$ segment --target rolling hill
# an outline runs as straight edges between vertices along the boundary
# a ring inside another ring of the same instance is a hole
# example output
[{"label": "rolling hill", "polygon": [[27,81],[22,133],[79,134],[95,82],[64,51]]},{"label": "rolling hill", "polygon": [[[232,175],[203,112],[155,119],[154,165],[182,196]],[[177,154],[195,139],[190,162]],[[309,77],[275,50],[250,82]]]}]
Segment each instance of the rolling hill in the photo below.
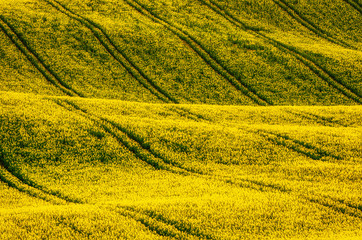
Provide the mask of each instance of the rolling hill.
[{"label": "rolling hill", "polygon": [[0,239],[362,239],[362,158],[361,139],[362,107],[362,2],[358,0],[158,0],[0,0]]}]

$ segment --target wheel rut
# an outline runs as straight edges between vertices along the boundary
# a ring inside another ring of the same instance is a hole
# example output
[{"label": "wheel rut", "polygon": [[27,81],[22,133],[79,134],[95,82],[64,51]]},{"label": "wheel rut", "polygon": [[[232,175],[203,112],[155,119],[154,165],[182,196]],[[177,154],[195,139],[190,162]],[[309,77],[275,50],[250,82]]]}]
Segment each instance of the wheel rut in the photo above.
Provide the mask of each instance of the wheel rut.
[{"label": "wheel rut", "polygon": [[[212,179],[218,180],[228,184],[259,191],[267,191],[278,192],[291,195],[307,201],[311,203],[319,205],[323,207],[334,211],[335,212],[346,214],[350,216],[362,219],[362,208],[354,204],[348,203],[342,200],[337,200],[330,197],[320,195],[320,194],[310,192],[300,193],[293,189],[282,185],[244,178],[233,178],[229,176],[215,175],[207,175]],[[290,150],[296,152],[314,160],[319,160],[323,161],[330,160],[337,162],[342,160],[342,158],[317,147],[301,141],[293,139],[288,136],[260,129],[256,130],[244,127],[240,129],[255,134],[256,134],[265,138],[269,141],[280,146],[286,147]],[[190,115],[189,119],[194,119],[197,115],[199,120],[201,119],[206,122],[212,124],[212,121],[207,118],[202,116],[202,114],[195,113],[188,111]]]},{"label": "wheel rut", "polygon": [[83,94],[73,89],[67,84],[47,65],[45,63],[37,53],[31,48],[27,42],[5,18],[4,16],[0,15],[0,28],[11,41],[17,48],[28,60],[43,76],[47,81],[67,95],[72,96],[84,97]]},{"label": "wheel rut", "polygon": [[2,149],[0,149],[0,180],[8,185],[8,186],[28,195],[51,203],[53,204],[60,205],[72,203],[81,203],[81,200],[71,198],[62,194],[58,192],[48,190],[34,182],[24,177],[19,173],[12,168],[6,160]]},{"label": "wheel rut", "polygon": [[102,117],[100,117],[87,111],[87,110],[81,108],[73,102],[66,100],[53,99],[54,102],[60,106],[68,110],[76,113],[95,123],[98,126],[113,137],[122,145],[126,148],[139,159],[152,167],[157,170],[165,170],[176,174],[187,175],[195,173],[193,170],[185,168],[180,164],[176,162],[170,160],[155,151],[146,143],[138,136],[119,124]]},{"label": "wheel rut", "polygon": [[118,206],[117,213],[129,218],[133,219],[142,224],[150,230],[161,236],[170,237],[178,239],[218,239],[210,234],[205,233],[196,227],[188,223],[169,219],[164,216],[153,211],[147,210],[140,210],[133,207],[127,206]]},{"label": "wheel rut", "polygon": [[238,90],[253,101],[256,105],[273,105],[273,103],[260,94],[239,77],[237,77],[227,68],[215,57],[197,40],[184,30],[178,27],[166,20],[157,15],[137,1],[135,0],[124,0],[127,4],[133,8],[141,14],[147,17],[155,22],[160,24],[172,33],[188,46],[210,67],[221,76],[225,79]]},{"label": "wheel rut", "polygon": [[198,0],[213,11],[225,18],[228,21],[235,26],[240,28],[245,31],[270,43],[282,51],[286,52],[293,56],[297,59],[313,72],[317,76],[322,80],[338,91],[346,97],[355,102],[362,105],[362,97],[360,93],[354,89],[346,85],[340,80],[336,77],[328,70],[321,66],[310,57],[295,48],[274,39],[248,26],[228,11],[224,9],[214,1],[210,0]]},{"label": "wheel rut", "polygon": [[297,10],[290,4],[287,1],[283,0],[271,0],[292,18],[303,26],[305,27],[318,36],[327,40],[333,43],[347,48],[356,49],[356,48],[345,42],[341,40],[335,38],[330,34],[321,28],[305,17]]},{"label": "wheel rut", "polygon": [[362,14],[362,5],[356,1],[352,0],[342,0],[345,2],[356,10],[361,14]]},{"label": "wheel rut", "polygon": [[79,22],[90,30],[94,36],[98,41],[105,49],[126,71],[146,89],[159,99],[164,102],[178,103],[178,101],[163,89],[159,86],[150,78],[132,61],[130,57],[125,54],[125,52],[120,49],[106,32],[105,29],[98,24],[80,15],[75,13],[63,5],[59,2],[55,0],[42,0],[44,1],[57,10],[70,18]]}]

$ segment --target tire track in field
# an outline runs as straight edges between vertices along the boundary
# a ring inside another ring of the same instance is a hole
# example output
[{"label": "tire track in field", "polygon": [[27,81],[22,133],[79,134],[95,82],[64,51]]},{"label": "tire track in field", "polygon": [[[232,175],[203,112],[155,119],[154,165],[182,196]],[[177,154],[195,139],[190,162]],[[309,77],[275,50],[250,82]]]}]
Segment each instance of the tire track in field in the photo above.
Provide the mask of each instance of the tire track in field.
[{"label": "tire track in field", "polygon": [[93,233],[86,231],[80,228],[74,224],[70,222],[67,222],[64,217],[61,216],[59,219],[55,219],[57,222],[58,223],[70,229],[74,232],[79,234],[83,236],[87,236],[86,237],[88,240],[92,234],[93,236]]},{"label": "tire track in field", "polygon": [[276,144],[276,145],[283,146],[291,150],[306,156],[314,160],[317,160],[326,161],[328,160],[323,158],[327,157],[334,160],[342,160],[342,157],[332,154],[320,148],[314,146],[310,144],[299,140],[293,139],[290,137],[286,135],[281,134],[270,131],[259,129],[258,130],[248,129],[245,128],[246,131],[256,133],[261,136],[265,138],[269,141]]},{"label": "tire track in field", "polygon": [[362,97],[360,93],[354,89],[346,85],[325,68],[320,65],[307,55],[297,50],[297,49],[272,38],[248,26],[228,11],[224,9],[219,5],[212,0],[198,0],[209,8],[216,13],[224,17],[228,21],[234,25],[250,33],[255,36],[267,41],[280,50],[288,53],[293,56],[307,67],[316,75],[322,80],[329,84],[332,87],[348,98],[352,100],[357,103],[362,104]]},{"label": "tire track in field", "polygon": [[360,7],[362,8],[362,3],[359,2],[359,0],[351,0],[354,2]]},{"label": "tire track in field", "polygon": [[69,96],[74,96],[85,97],[82,93],[78,92],[70,87],[68,84],[61,80],[61,78],[47,65],[45,63],[37,53],[29,46],[27,42],[5,18],[4,16],[0,15],[0,28],[16,47],[28,60],[44,77],[47,81],[59,89],[64,93]]},{"label": "tire track in field", "polygon": [[[270,142],[279,146],[283,146],[287,148],[292,151],[296,152],[314,160],[326,161],[328,159],[323,159],[326,157],[335,161],[338,160],[342,160],[342,157],[332,154],[320,148],[314,146],[308,143],[298,140],[292,138],[286,135],[281,134],[271,131],[260,129],[255,130],[248,127],[242,127],[241,129],[247,132],[255,134],[261,136]],[[175,109],[180,109],[175,107],[169,109],[180,114],[180,116],[196,121],[204,120],[205,121],[211,122],[210,120],[197,113],[193,113],[189,110],[183,109],[183,112],[179,113],[179,111],[175,111]],[[317,115],[310,114],[316,119]],[[308,116],[307,112],[304,114]],[[325,121],[327,119],[321,118]]]},{"label": "tire track in field", "polygon": [[[90,113],[76,105],[72,102],[67,100],[63,101],[58,101],[53,99],[54,102],[70,111],[77,111],[78,113],[86,118],[91,120],[101,127],[107,132],[117,139],[120,143],[125,145],[138,158],[152,166],[157,170],[166,170],[176,174],[185,175],[190,175],[208,180],[216,180],[239,187],[252,189],[260,191],[271,191],[289,194],[330,209],[336,212],[347,214],[354,217],[361,218],[362,220],[362,210],[357,207],[350,205],[312,193],[307,193],[303,194],[297,193],[292,189],[281,185],[242,178],[233,178],[230,176],[216,175],[212,175],[209,173],[205,173],[200,170],[198,170],[187,168],[162,157],[162,159],[157,159],[158,154],[157,153],[153,156],[152,153],[149,146],[144,146],[144,142],[140,140],[131,141],[130,137],[126,136],[127,139],[121,139],[115,131],[121,132],[123,130],[117,129],[117,126],[111,126],[111,122],[106,122],[109,120],[104,120]],[[148,157],[155,157],[157,165],[154,164],[155,162],[149,160]],[[147,152],[143,156],[143,153],[139,154],[143,150]],[[133,142],[134,146],[133,146],[128,142]]]},{"label": "tire track in field", "polygon": [[322,29],[304,16],[290,4],[286,1],[284,0],[271,0],[277,5],[286,13],[292,18],[305,27],[314,33],[318,36],[327,40],[335,44],[345,47],[353,49],[357,49],[356,48],[347,43],[342,40],[340,40],[335,38],[329,33]]},{"label": "tire track in field", "polygon": [[161,236],[174,238],[177,239],[194,239],[195,237],[199,239],[217,239],[213,236],[205,233],[199,229],[187,223],[169,219],[160,214],[154,212],[149,210],[138,210],[133,207],[125,206],[118,206],[118,213],[126,217],[131,218],[141,223],[150,230],[156,233]]},{"label": "tire track in field", "polygon": [[272,100],[267,99],[250,86],[239,77],[236,76],[228,69],[215,57],[198,41],[188,33],[184,30],[178,27],[149,10],[139,2],[135,0],[124,0],[127,4],[136,10],[136,11],[152,20],[153,21],[162,25],[176,36],[183,42],[188,46],[210,67],[221,76],[225,79],[233,86],[242,93],[258,105],[273,105]]},{"label": "tire track in field", "polygon": [[47,190],[43,187],[32,181],[23,177],[23,176],[18,173],[14,172],[9,166],[5,159],[5,157],[2,149],[0,149],[0,180],[8,185],[8,186],[28,195],[54,204],[59,205],[71,203],[81,203],[81,201],[77,199],[73,199],[63,195],[58,192]]},{"label": "tire track in field", "polygon": [[[286,187],[281,185],[242,178],[234,178],[234,179],[229,176],[213,175],[214,176],[208,175],[212,179],[216,179],[223,182],[234,185],[244,188],[254,189],[260,191],[271,191],[289,194],[319,205],[337,212],[349,215],[358,218],[362,218],[362,207],[347,202],[342,200],[338,200],[328,197],[320,195],[313,193],[308,193],[304,194],[300,193],[295,193],[295,190]],[[321,160],[322,156],[327,156],[336,160],[340,160],[340,157],[329,153],[322,149],[320,149],[306,143],[296,140],[292,139],[288,136],[287,136],[271,132],[269,133],[272,134],[277,138],[282,138],[277,141],[288,141],[287,143],[283,143],[282,146],[288,145],[290,141],[291,142],[298,147],[293,148],[288,146],[287,148],[297,152],[311,158],[311,156],[315,157],[314,161],[315,160]],[[189,110],[189,114],[193,116],[188,118],[193,119],[197,116],[207,122],[212,123],[212,121],[204,117],[200,114],[194,113]],[[259,132],[254,130],[243,128],[242,130],[262,136]],[[312,150],[311,154],[308,150]],[[275,143],[273,139],[272,143]]]},{"label": "tire track in field", "polygon": [[[328,159],[322,159],[325,157],[335,160],[342,160],[343,157],[337,156],[322,149],[305,142],[291,138],[289,136],[274,132],[260,129],[255,130],[247,127],[240,128],[247,132],[256,134],[263,137],[272,143],[288,148],[288,149],[301,154],[314,160],[320,160],[325,161]],[[170,110],[178,113],[181,117],[185,117],[192,120],[197,121],[203,120],[211,123],[211,121],[200,114],[194,113],[184,108],[176,107],[171,107]],[[317,120],[324,123],[326,122],[334,126],[335,122],[323,117],[310,113],[301,112],[301,114],[288,111],[287,112],[294,114],[298,116],[307,117],[313,120]]]},{"label": "tire track in field", "polygon": [[171,106],[173,107],[169,107],[168,110],[172,111],[178,114],[179,116],[188,118],[189,119],[196,121],[205,120],[205,118],[201,115],[193,113],[189,110],[183,107],[177,106]]},{"label": "tire track in field", "polygon": [[163,102],[167,102],[178,103],[178,101],[169,94],[152,80],[133,62],[131,60],[115,43],[102,27],[98,24],[72,11],[63,5],[59,2],[55,0],[43,0],[60,12],[64,14],[70,18],[79,22],[91,31],[91,32],[98,41],[105,49],[126,71],[146,89]]},{"label": "tire track in field", "polygon": [[268,191],[277,192],[284,194],[288,194],[305,200],[311,203],[318,205],[336,212],[344,214],[357,218],[362,219],[362,211],[360,206],[356,206],[352,204],[346,203],[344,201],[340,201],[311,192],[301,192],[301,191],[286,187],[286,186],[273,183],[268,183],[256,180],[247,179],[243,178],[232,178],[228,176],[215,176],[216,178],[219,177],[219,180],[232,185],[264,192],[264,191]]},{"label": "tire track in field", "polygon": [[332,120],[326,117],[325,117],[315,114],[302,111],[299,111],[285,110],[286,112],[296,116],[302,119],[308,119],[323,125],[325,126],[336,127],[334,126],[348,127],[348,125],[341,123],[337,121]]},{"label": "tire track in field", "polygon": [[355,9],[356,10],[361,14],[362,14],[362,8],[361,3],[360,5],[357,1],[349,0],[342,0],[345,2]]},{"label": "tire track in field", "polygon": [[120,144],[124,146],[139,159],[144,162],[151,166],[157,170],[164,170],[169,171],[173,173],[184,175],[189,175],[197,172],[194,170],[183,167],[182,165],[176,162],[170,160],[155,151],[151,149],[150,145],[144,142],[144,140],[127,129],[119,124],[102,117],[100,117],[85,110],[81,108],[73,102],[66,100],[58,100],[52,99],[55,103],[64,108],[70,111],[75,112],[80,115],[93,122],[100,127],[106,132],[116,139]]},{"label": "tire track in field", "polygon": [[344,201],[335,199],[311,192],[301,192],[301,191],[286,187],[286,186],[273,183],[269,183],[256,180],[247,179],[243,178],[232,178],[228,176],[215,176],[217,177],[221,177],[220,180],[221,181],[244,188],[254,189],[255,190],[264,192],[265,191],[280,192],[278,193],[287,194],[300,198],[312,203],[334,211],[340,213],[345,214],[357,218],[362,219],[362,211],[361,207],[353,204],[347,203]]}]

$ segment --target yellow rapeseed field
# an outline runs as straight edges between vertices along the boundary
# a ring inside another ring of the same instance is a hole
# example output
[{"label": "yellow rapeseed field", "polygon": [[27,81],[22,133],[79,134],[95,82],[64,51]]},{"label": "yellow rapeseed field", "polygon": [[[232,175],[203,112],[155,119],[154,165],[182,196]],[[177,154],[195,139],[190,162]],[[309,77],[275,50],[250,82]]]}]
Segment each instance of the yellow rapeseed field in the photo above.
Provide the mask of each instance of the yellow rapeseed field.
[{"label": "yellow rapeseed field", "polygon": [[362,240],[362,1],[355,0],[111,0],[0,0],[0,240],[25,239],[228,239]]}]

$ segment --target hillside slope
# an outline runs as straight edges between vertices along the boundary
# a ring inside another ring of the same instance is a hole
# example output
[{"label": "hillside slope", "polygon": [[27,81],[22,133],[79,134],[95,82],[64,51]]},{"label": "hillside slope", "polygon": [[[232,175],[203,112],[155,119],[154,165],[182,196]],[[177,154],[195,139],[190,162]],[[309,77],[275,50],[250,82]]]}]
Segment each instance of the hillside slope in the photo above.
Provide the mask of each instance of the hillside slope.
[{"label": "hillside slope", "polygon": [[1,63],[0,90],[40,93],[151,102],[196,103],[250,105],[320,105],[361,104],[362,50],[362,15],[348,1],[300,1],[296,4],[284,0],[252,1],[211,1],[207,0],[177,1],[90,1],[21,0],[15,1],[1,1]]},{"label": "hillside slope", "polygon": [[362,233],[361,190],[362,168],[360,139],[361,133],[361,107],[256,107],[189,105],[135,103],[111,100],[87,100],[80,98],[37,96],[2,92],[0,96],[1,109],[0,116],[1,163],[0,168],[1,189],[0,200],[0,238],[7,239],[37,238],[54,239],[120,239],[303,239],[340,239],[348,236],[352,239],[359,239]]},{"label": "hillside slope", "polygon": [[0,239],[280,239],[362,239],[362,107],[362,2],[358,0],[158,0],[0,0]]}]

